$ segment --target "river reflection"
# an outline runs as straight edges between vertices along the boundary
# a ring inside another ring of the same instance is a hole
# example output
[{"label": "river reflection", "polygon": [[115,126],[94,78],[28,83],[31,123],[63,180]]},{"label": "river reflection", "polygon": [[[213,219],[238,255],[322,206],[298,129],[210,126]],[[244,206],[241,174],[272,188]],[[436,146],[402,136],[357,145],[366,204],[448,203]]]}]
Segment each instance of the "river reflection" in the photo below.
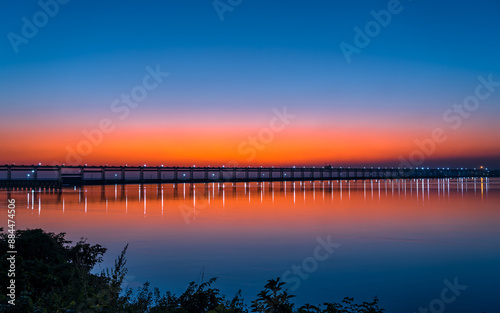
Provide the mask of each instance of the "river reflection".
[{"label": "river reflection", "polygon": [[319,240],[329,238],[339,246],[329,258],[319,262],[302,277],[293,273],[287,276],[301,280],[287,286],[296,288],[296,303],[331,301],[339,301],[346,295],[364,301],[378,295],[387,312],[414,312],[441,296],[445,279],[469,286],[446,307],[452,312],[494,312],[500,305],[497,283],[500,278],[500,209],[500,181],[493,179],[462,179],[379,180],[265,183],[121,185],[66,188],[60,191],[46,190],[32,190],[0,191],[0,198],[5,204],[6,198],[15,198],[17,205],[17,229],[40,227],[52,232],[66,232],[70,239],[76,240],[83,236],[109,248],[105,266],[110,266],[125,244],[129,242],[127,284],[134,288],[147,280],[164,290],[170,290],[177,293],[185,289],[189,281],[198,279],[203,270],[205,277],[219,277],[218,287],[230,296],[241,288],[246,299],[252,300],[268,279],[281,276],[293,266],[300,266],[313,256]]}]

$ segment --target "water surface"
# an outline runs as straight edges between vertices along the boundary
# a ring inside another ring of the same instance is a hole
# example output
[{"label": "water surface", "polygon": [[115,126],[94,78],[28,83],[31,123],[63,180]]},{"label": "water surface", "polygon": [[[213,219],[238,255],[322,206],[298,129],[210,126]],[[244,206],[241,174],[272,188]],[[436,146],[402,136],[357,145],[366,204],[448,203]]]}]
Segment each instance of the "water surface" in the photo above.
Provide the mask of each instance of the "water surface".
[{"label": "water surface", "polygon": [[[421,307],[427,307],[435,299],[440,299],[446,280],[468,286],[458,296],[448,293],[455,299],[445,306],[449,312],[498,312],[500,301],[498,297],[500,276],[500,179],[452,179],[426,180],[384,180],[266,183],[186,184],[140,185],[70,188],[58,192],[39,190],[0,191],[0,201],[5,204],[7,196],[17,200],[17,229],[40,228],[54,232],[66,232],[71,240],[77,240],[82,236],[109,249],[104,266],[110,266],[125,245],[129,242],[127,283],[129,287],[137,287],[147,280],[164,291],[182,292],[190,281],[198,281],[202,272],[205,278],[220,277],[216,287],[231,296],[240,288],[246,300],[253,300],[268,279],[279,277],[290,271],[286,276],[299,304],[341,300],[347,296],[366,302],[378,295],[386,312],[416,312]],[[337,245],[332,254],[321,252],[322,260],[313,259],[320,240],[330,240]],[[307,266],[306,276],[294,275],[292,266]]]}]

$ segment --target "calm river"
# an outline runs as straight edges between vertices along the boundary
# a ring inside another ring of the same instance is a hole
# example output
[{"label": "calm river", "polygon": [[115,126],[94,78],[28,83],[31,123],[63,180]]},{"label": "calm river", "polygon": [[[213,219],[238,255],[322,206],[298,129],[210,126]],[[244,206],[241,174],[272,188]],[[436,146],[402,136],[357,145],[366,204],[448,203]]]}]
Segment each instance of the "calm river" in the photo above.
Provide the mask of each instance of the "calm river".
[{"label": "calm river", "polygon": [[474,179],[404,180],[378,180],[232,184],[187,184],[139,185],[73,188],[52,192],[38,190],[0,191],[0,201],[5,204],[7,197],[17,199],[17,229],[38,228],[53,232],[66,232],[69,239],[77,240],[81,237],[109,248],[102,268],[111,266],[125,245],[129,243],[127,286],[135,289],[147,281],[164,291],[183,292],[190,281],[199,281],[202,272],[205,279],[219,277],[216,287],[231,297],[241,288],[246,301],[253,300],[269,278],[283,277],[296,295],[295,302],[318,304],[325,301],[340,301],[347,296],[367,302],[377,295],[387,312],[418,312],[420,307],[435,306],[430,312],[439,312],[443,305],[445,312],[500,312],[500,180]]}]

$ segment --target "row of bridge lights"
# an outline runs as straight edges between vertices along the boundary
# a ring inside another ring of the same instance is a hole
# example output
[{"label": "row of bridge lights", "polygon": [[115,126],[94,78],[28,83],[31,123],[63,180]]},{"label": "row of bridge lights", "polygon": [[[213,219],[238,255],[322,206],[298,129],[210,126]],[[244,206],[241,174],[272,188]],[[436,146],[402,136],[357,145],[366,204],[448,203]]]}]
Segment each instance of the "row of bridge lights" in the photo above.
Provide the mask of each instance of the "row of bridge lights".
[{"label": "row of bridge lights", "polygon": [[[296,166],[292,166],[293,169],[296,169]],[[147,167],[146,163],[145,165],[144,163],[143,167]],[[194,168],[196,168],[196,165],[191,166]],[[225,165],[220,166],[223,168],[225,168]],[[209,168],[212,166],[208,165],[207,167]],[[422,167],[421,169],[423,170],[426,169]],[[161,166],[162,167],[164,167],[163,163]],[[251,168],[251,166],[248,166],[248,168]],[[263,166],[260,166],[260,168],[263,168]],[[274,168],[274,166],[271,166],[271,168]],[[306,168],[306,166],[301,167],[304,168]],[[316,168],[314,165],[312,168]],[[352,167],[346,167],[349,169]],[[363,169],[366,169],[366,167],[363,167]],[[394,169],[394,167],[391,167],[391,169]],[[125,166],[127,167],[128,165],[126,164]],[[324,166],[320,168],[325,168]],[[341,169],[342,169],[342,167],[338,167]],[[373,169],[373,167],[369,168],[372,169]],[[379,166],[378,169],[381,169]],[[419,169],[418,167],[415,169]],[[431,168],[427,168],[428,170]],[[87,166],[87,164],[84,165]],[[482,166],[481,169],[483,168]],[[448,170],[450,169],[449,167]],[[387,169],[386,167],[385,169]],[[410,169],[412,169],[411,167]],[[463,171],[463,168],[462,169]]]},{"label": "row of bridge lights", "polygon": [[[436,168],[439,170],[450,170],[450,168]],[[482,165],[479,169],[488,171],[488,168],[484,168]],[[419,170],[425,170],[425,168],[423,167],[421,168],[417,167],[414,169]],[[39,163],[38,166],[41,166],[42,164],[43,163]],[[143,167],[147,167],[147,165],[145,163]],[[191,167],[196,168],[196,164]],[[292,166],[293,169],[297,168],[295,167],[297,166]],[[164,167],[163,163],[160,167]],[[223,166],[222,164],[222,168],[225,168],[224,164]],[[351,167],[347,167],[347,169],[351,169]],[[428,168],[427,166],[427,170],[430,170],[429,166]],[[464,170],[464,168],[460,168],[460,170]],[[125,167],[128,167],[128,164],[126,164]],[[83,165],[86,166],[88,166],[88,164]],[[260,166],[260,168],[263,168],[263,166]],[[271,168],[274,168],[274,166],[271,166]],[[341,169],[344,167],[338,167]],[[363,167],[363,169],[366,169],[366,167]],[[372,166],[370,169],[374,169]],[[379,169],[381,169],[381,167],[376,168]],[[391,169],[394,169],[394,167],[391,167]],[[468,170],[468,168],[465,168],[465,170]],[[210,165],[207,167],[210,168]],[[304,165],[303,168],[306,168]],[[311,167],[314,168],[315,168],[315,166]],[[477,170],[475,167],[474,170]],[[34,173],[34,170],[31,172]],[[325,168],[324,166],[321,168]],[[410,168],[408,169],[412,169],[414,168]],[[386,168],[383,169],[387,169],[387,166]],[[16,164],[14,163],[13,163],[14,165]],[[108,166],[108,164],[105,165]],[[250,168],[250,166],[247,167]],[[30,176],[30,174],[27,175]],[[406,169],[408,168],[403,168]],[[457,170],[459,169],[458,167]]]},{"label": "row of bridge lights", "polygon": [[[450,168],[436,168],[439,170],[450,170]],[[479,169],[488,171],[488,168],[484,168],[482,165]],[[420,168],[417,167],[416,170],[425,170],[425,168],[424,167]],[[31,173],[34,173],[35,171],[36,170],[32,170]],[[28,174],[27,175],[28,178],[32,175]],[[40,166],[43,164],[41,163],[37,164]],[[297,167],[295,166],[291,167],[294,169]],[[183,177],[187,176],[186,175],[184,172]],[[144,163],[144,167],[147,167],[146,163],[145,165]],[[160,167],[164,167],[163,163]],[[429,166],[426,170],[430,170]],[[464,168],[460,168],[460,170],[464,170]],[[265,176],[264,172],[261,176]],[[197,166],[193,165],[193,169],[194,168]],[[223,164],[222,168],[226,167]],[[215,175],[216,174],[212,174],[213,178]],[[363,167],[363,169],[366,169],[366,167]],[[286,173],[284,173],[284,176],[286,176]],[[118,174],[115,174],[115,178],[117,175]],[[372,169],[373,169],[373,167],[369,168]],[[381,169],[379,166],[378,169]],[[391,169],[394,169],[392,166]],[[466,167],[465,170],[468,170]],[[87,166],[87,164],[84,165]],[[250,168],[250,166],[247,167]],[[262,166],[259,167],[262,168]],[[274,166],[271,167],[274,168]],[[305,168],[305,167],[306,166],[302,167]],[[314,165],[313,168],[315,168]],[[342,167],[339,168],[342,169]],[[350,167],[347,168],[350,169]],[[476,168],[473,169],[476,170]],[[129,165],[124,165],[127,166]],[[324,168],[326,167],[321,167]]]},{"label": "row of bridge lights", "polygon": [[[450,168],[436,168],[439,170],[450,170]],[[425,168],[423,167],[421,168],[417,167],[414,169],[419,170],[425,170]],[[488,170],[488,168],[483,168],[485,167],[481,166],[480,169]],[[147,165],[145,163],[143,167],[147,167]],[[196,164],[191,167],[196,168]],[[292,166],[293,169],[297,168],[295,167],[297,166]],[[225,165],[222,165],[222,168],[225,168]],[[164,167],[163,163],[160,167]],[[347,169],[351,169],[351,167],[347,167]],[[429,166],[428,168],[427,166],[427,170],[430,170]],[[464,168],[460,168],[460,170],[464,170]],[[208,168],[212,167],[209,164]],[[370,169],[375,169],[372,167],[370,167]],[[470,170],[467,168],[465,168],[465,170]],[[248,168],[251,168],[251,166],[248,166]],[[260,168],[263,168],[263,166],[260,166]],[[274,166],[271,166],[271,168],[274,168]],[[312,168],[316,168],[314,165]],[[341,169],[344,167],[338,167]],[[366,169],[366,167],[363,167],[363,169]],[[381,167],[376,168],[379,169],[381,169]],[[391,169],[394,169],[394,167],[391,167]],[[383,169],[388,169],[387,167]],[[306,168],[304,165],[303,168]],[[475,167],[474,170],[477,170]],[[125,165],[126,167],[129,165]],[[324,166],[321,168],[325,168]],[[410,168],[408,169],[412,169],[414,168]],[[87,164],[84,165],[87,166]],[[399,169],[401,168],[396,168]],[[406,169],[408,168],[403,168]],[[459,169],[458,167],[457,170]]]}]

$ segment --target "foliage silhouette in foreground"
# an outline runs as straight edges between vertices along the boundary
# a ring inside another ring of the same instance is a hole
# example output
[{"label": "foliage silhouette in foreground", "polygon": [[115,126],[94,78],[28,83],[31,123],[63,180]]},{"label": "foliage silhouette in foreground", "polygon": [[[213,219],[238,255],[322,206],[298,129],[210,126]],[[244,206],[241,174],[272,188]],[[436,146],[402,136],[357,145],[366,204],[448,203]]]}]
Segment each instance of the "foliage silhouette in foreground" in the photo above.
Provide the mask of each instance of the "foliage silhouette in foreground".
[{"label": "foliage silhouette in foreground", "polygon": [[[191,282],[185,291],[178,296],[169,292],[162,294],[158,288],[151,289],[148,281],[135,292],[131,289],[121,290],[126,273],[126,258],[127,244],[115,262],[114,267],[95,274],[92,269],[103,261],[103,256],[107,249],[98,244],[91,245],[83,238],[74,244],[65,239],[65,233],[56,234],[37,229],[16,231],[16,290],[17,294],[15,307],[9,304],[5,293],[0,293],[0,312],[18,312],[95,313],[101,312],[120,313],[133,313],[137,312],[158,313],[245,313],[249,312],[268,313],[381,313],[384,309],[379,309],[377,297],[371,303],[354,304],[352,298],[346,298],[340,303],[325,303],[320,306],[315,306],[308,304],[296,309],[291,300],[294,296],[289,294],[284,287],[285,283],[279,280],[269,280],[248,309],[239,290],[233,298],[228,298],[212,285],[216,282],[215,278],[198,284]],[[0,259],[1,270],[0,287],[5,291],[9,282],[7,275],[8,264],[7,257],[7,234],[0,228]]]}]

